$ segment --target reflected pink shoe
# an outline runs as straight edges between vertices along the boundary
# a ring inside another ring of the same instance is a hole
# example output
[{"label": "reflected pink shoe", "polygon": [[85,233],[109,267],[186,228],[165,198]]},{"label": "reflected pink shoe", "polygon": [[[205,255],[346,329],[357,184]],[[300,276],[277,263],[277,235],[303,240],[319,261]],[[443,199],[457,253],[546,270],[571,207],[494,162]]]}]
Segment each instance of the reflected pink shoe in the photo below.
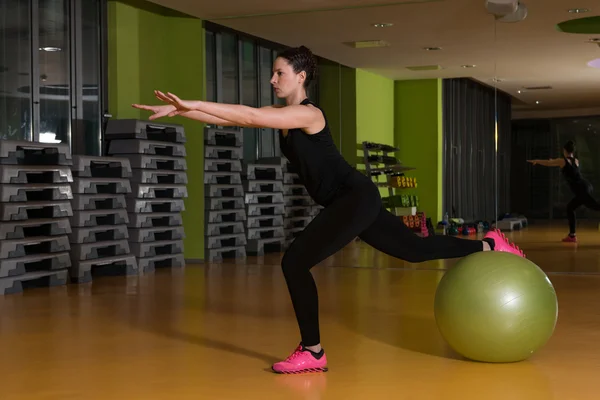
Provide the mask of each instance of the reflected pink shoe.
[{"label": "reflected pink shoe", "polygon": [[511,253],[524,258],[526,257],[523,251],[517,246],[509,241],[506,237],[501,231],[497,229],[493,229],[488,232],[484,237],[494,240],[494,251],[506,252]]},{"label": "reflected pink shoe", "polygon": [[573,243],[577,243],[578,241],[576,236],[567,235],[566,237],[562,239],[562,242]]},{"label": "reflected pink shoe", "polygon": [[319,355],[308,350],[301,344],[300,344],[292,354],[282,362],[275,363],[272,367],[274,372],[282,374],[294,374],[318,372],[325,372],[328,370],[327,365],[327,359],[323,349]]}]

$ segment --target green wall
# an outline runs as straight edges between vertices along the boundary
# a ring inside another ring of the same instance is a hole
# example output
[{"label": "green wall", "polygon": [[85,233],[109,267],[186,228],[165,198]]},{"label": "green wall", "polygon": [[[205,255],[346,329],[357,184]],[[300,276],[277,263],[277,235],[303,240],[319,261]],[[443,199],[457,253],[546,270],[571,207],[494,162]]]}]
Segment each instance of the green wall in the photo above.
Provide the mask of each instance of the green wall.
[{"label": "green wall", "polygon": [[392,145],[394,144],[394,81],[360,69],[356,71],[356,88],[357,110],[356,116],[357,126],[357,142],[370,141]]},{"label": "green wall", "polygon": [[[394,145],[395,141],[394,134],[394,81],[369,72],[358,69],[356,72],[356,109],[357,143],[368,141],[385,144]],[[383,197],[389,196],[389,189],[385,188],[380,188],[380,192]],[[386,176],[380,176],[378,180],[381,182],[386,182]],[[359,157],[362,157],[364,151],[360,150],[356,152]],[[359,169],[364,171],[364,164],[359,162]]]},{"label": "green wall", "polygon": [[[152,4],[136,0],[109,1],[108,10],[109,40],[109,110],[115,119],[133,118],[148,119],[149,113],[131,108],[131,103],[159,104],[158,100],[154,97],[153,90],[158,89],[172,92],[185,99],[205,99],[205,35],[202,21]],[[204,159],[203,124],[179,117],[163,121],[184,125],[187,139],[186,145],[188,172],[188,197],[185,202],[186,210],[183,214],[184,225],[186,236],[185,245],[185,259],[190,260],[199,260],[204,258]]]},{"label": "green wall", "polygon": [[443,147],[442,134],[442,80],[437,78],[432,80],[402,81],[395,81],[394,109],[395,113],[394,123],[395,139],[395,144],[400,148],[399,157],[404,164],[418,168],[412,175],[417,177],[418,188],[402,191],[408,194],[414,193],[419,196],[421,210],[436,223],[442,219],[442,153]]}]

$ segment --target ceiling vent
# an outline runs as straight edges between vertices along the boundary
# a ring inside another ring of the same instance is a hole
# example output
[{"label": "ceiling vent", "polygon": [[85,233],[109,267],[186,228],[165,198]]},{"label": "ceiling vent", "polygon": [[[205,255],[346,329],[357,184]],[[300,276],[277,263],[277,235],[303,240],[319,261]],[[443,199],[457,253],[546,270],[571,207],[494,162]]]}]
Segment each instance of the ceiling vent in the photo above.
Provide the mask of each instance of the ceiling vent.
[{"label": "ceiling vent", "polygon": [[350,47],[358,49],[367,48],[375,48],[388,47],[392,45],[390,43],[383,40],[367,40],[365,41],[348,42],[344,43],[344,44]]},{"label": "ceiling vent", "polygon": [[429,71],[440,70],[443,68],[439,65],[424,65],[422,66],[413,66],[405,67],[409,70],[414,71]]},{"label": "ceiling vent", "polygon": [[524,87],[524,89],[528,91],[543,90],[549,90],[554,89],[550,86],[533,86],[529,87]]}]

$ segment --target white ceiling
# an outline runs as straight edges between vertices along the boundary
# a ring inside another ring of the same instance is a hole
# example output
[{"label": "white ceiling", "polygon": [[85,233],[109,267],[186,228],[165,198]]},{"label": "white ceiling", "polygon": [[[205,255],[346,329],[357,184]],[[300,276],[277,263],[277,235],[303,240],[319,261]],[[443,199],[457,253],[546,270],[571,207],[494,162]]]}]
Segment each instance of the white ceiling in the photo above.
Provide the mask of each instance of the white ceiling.
[{"label": "white ceiling", "polygon": [[[502,90],[514,95],[516,108],[553,109],[600,107],[600,69],[589,68],[586,63],[600,56],[600,47],[586,42],[591,36],[560,33],[554,28],[558,22],[583,16],[600,15],[600,3],[594,0],[524,0],[530,14],[525,20],[517,23],[496,23],[492,15],[486,13],[485,0],[394,1],[384,0],[222,0],[215,2],[192,0],[153,0],[159,4],[260,37],[289,46],[306,45],[319,55],[351,67],[364,69],[394,79],[416,79],[442,77],[470,77],[493,86],[495,75],[502,81],[496,84]],[[392,43],[388,48],[354,49],[347,46],[343,42],[380,39]],[[440,64],[443,70],[414,72],[405,67]],[[549,86],[553,86],[552,90],[516,93],[525,86]],[[591,8],[591,13],[577,15],[568,13],[568,8]],[[375,29],[371,24],[380,22],[393,23],[393,28]],[[443,51],[424,51],[423,47],[441,46]],[[473,69],[460,68],[466,64],[478,65]]]}]

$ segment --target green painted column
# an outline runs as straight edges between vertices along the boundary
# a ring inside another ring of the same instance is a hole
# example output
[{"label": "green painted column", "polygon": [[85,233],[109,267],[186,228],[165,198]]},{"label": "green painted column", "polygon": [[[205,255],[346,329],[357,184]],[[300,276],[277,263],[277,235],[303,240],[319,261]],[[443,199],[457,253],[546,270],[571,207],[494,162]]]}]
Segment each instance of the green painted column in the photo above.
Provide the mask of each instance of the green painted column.
[{"label": "green painted column", "polygon": [[395,81],[394,119],[395,143],[400,150],[399,157],[404,164],[417,168],[414,174],[417,178],[418,188],[402,191],[407,194],[415,194],[419,196],[420,208],[433,221],[438,221],[442,219],[443,173],[442,175],[443,161],[442,84],[441,78],[430,80]]},{"label": "green painted column", "polygon": [[[109,110],[115,119],[135,118],[146,119],[150,114],[131,108],[132,103],[159,104],[158,100],[154,97],[153,90],[158,89],[172,92],[185,99],[205,99],[205,34],[202,21],[152,4],[137,0],[129,1],[109,1],[108,8],[109,42]],[[186,211],[182,214],[186,236],[185,243],[185,259],[190,260],[200,260],[204,258],[204,161],[203,124],[184,118],[177,117],[163,121],[184,125],[187,139],[186,147],[187,157],[188,192],[189,196],[185,201]]]}]

